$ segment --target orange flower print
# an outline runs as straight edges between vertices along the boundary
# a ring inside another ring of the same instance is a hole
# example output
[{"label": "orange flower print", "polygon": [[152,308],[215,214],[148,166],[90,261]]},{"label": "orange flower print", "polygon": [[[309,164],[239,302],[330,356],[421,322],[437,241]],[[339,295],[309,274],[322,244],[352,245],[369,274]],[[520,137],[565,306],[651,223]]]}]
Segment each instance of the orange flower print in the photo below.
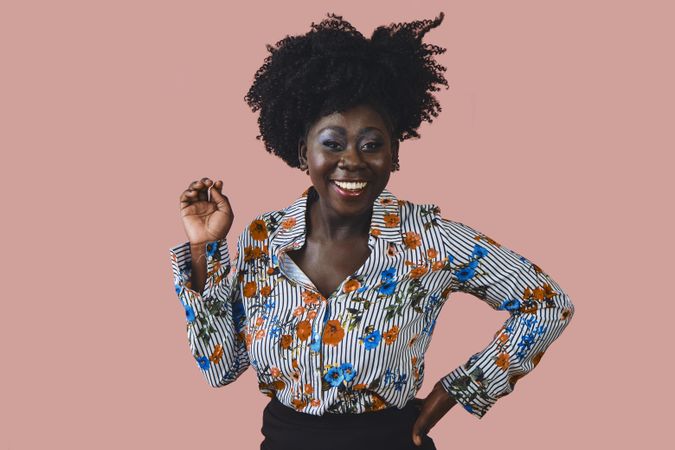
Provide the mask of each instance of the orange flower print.
[{"label": "orange flower print", "polygon": [[565,320],[570,316],[571,312],[572,311],[568,308],[565,308],[561,313],[561,317],[564,321]]},{"label": "orange flower print", "polygon": [[305,289],[301,294],[304,302],[307,304],[314,304],[318,303],[320,299],[320,295],[319,294]]},{"label": "orange flower print", "polygon": [[354,390],[361,390],[366,389],[367,385],[368,384],[362,383],[360,383],[355,385],[351,388]]},{"label": "orange flower print", "polygon": [[304,392],[307,394],[312,394],[314,390],[312,385],[308,383],[304,385]]},{"label": "orange flower print", "polygon": [[376,237],[379,237],[381,234],[381,230],[377,228],[372,228],[370,232],[370,234]]},{"label": "orange flower print", "polygon": [[399,330],[398,326],[394,325],[387,331],[383,333],[385,344],[390,345],[397,339]]},{"label": "orange flower print", "polygon": [[301,306],[298,306],[298,307],[294,309],[293,314],[296,317],[302,316],[304,314],[305,310],[305,308]]},{"label": "orange flower print", "polygon": [[347,293],[351,292],[360,288],[361,284],[357,279],[350,279],[350,280],[346,282],[343,288],[344,292]]},{"label": "orange flower print", "polygon": [[311,310],[307,312],[307,317],[309,320],[314,319],[317,315],[317,311],[315,310]]},{"label": "orange flower print", "polygon": [[275,367],[273,367],[270,369],[270,373],[272,377],[277,378],[281,376],[281,372],[279,368]]},{"label": "orange flower print", "polygon": [[391,213],[388,213],[384,215],[383,219],[387,227],[395,227],[400,223],[400,219],[399,215]]},{"label": "orange flower print", "polygon": [[281,222],[281,226],[286,230],[290,230],[291,229],[296,225],[296,221],[295,217],[289,217]]},{"label": "orange flower print", "polygon": [[223,355],[223,349],[222,345],[219,342],[214,348],[214,349],[209,359],[215,364],[219,363]]},{"label": "orange flower print", "polygon": [[330,320],[326,323],[323,335],[323,343],[331,345],[337,345],[343,338],[345,334],[344,330],[339,320]]},{"label": "orange flower print", "polygon": [[547,299],[553,298],[557,293],[557,292],[553,290],[549,283],[544,283],[543,287],[544,293],[544,297]]},{"label": "orange flower print", "polygon": [[267,239],[268,235],[265,221],[261,219],[257,219],[259,220],[255,220],[250,224],[249,229],[251,237],[255,240],[260,241]]},{"label": "orange flower print", "polygon": [[409,347],[412,347],[415,343],[419,337],[419,333],[415,335],[414,335],[410,340],[408,344]]},{"label": "orange flower print", "polygon": [[261,295],[266,297],[270,295],[271,293],[271,288],[269,285],[265,285],[260,289],[260,293]]},{"label": "orange flower print", "polygon": [[256,295],[257,290],[257,286],[255,281],[250,281],[245,284],[243,289],[243,293],[245,297],[252,297]]},{"label": "orange flower print", "polygon": [[316,407],[320,405],[320,399],[314,398],[312,398],[310,402],[310,405],[314,407]]},{"label": "orange flower print", "polygon": [[390,242],[387,249],[387,255],[391,257],[394,257],[397,253],[397,249],[395,244],[391,242]]},{"label": "orange flower print", "polygon": [[291,401],[292,405],[297,409],[295,410],[300,410],[304,409],[307,405],[307,404],[306,400],[302,399],[294,399]]},{"label": "orange flower print", "polygon": [[244,249],[244,259],[247,263],[248,262],[252,260],[260,258],[262,253],[260,248],[256,246],[246,246]]},{"label": "orange flower print", "polygon": [[292,343],[292,336],[287,334],[285,334],[281,336],[280,344],[283,349],[289,349]]},{"label": "orange flower print", "polygon": [[264,329],[260,329],[256,331],[255,335],[255,339],[257,340],[261,339],[265,336],[266,330]]},{"label": "orange flower print", "polygon": [[451,291],[451,287],[447,287],[442,291],[441,296],[442,298],[446,298],[450,295]]},{"label": "orange flower print", "polygon": [[247,349],[251,349],[250,348],[252,341],[252,336],[250,333],[246,333],[245,340]]},{"label": "orange flower print", "polygon": [[429,248],[427,251],[427,257],[430,259],[435,259],[438,253],[437,250],[433,248]]},{"label": "orange flower print", "polygon": [[275,390],[279,391],[284,389],[285,387],[286,386],[284,381],[282,380],[276,380],[272,382],[272,386]]},{"label": "orange flower print", "polygon": [[264,319],[262,317],[258,317],[256,320],[255,325],[256,327],[260,327],[264,322]]},{"label": "orange flower print", "polygon": [[410,272],[410,278],[414,279],[419,278],[424,275],[427,271],[428,270],[426,266],[420,266],[413,268]]},{"label": "orange flower print", "polygon": [[444,261],[435,261],[432,266],[432,271],[436,271],[441,269],[444,267],[445,263]]},{"label": "orange flower print", "polygon": [[501,353],[498,357],[495,362],[495,364],[503,370],[505,371],[509,368],[510,362],[508,353]]},{"label": "orange flower print", "polygon": [[507,342],[509,337],[508,334],[503,333],[499,335],[499,342],[503,344]]},{"label": "orange flower print", "polygon": [[302,320],[297,324],[296,329],[296,333],[299,339],[303,341],[307,340],[311,333],[311,326],[308,320]]},{"label": "orange flower print", "polygon": [[418,233],[411,231],[409,231],[404,234],[404,244],[409,248],[414,249],[421,245],[421,237]]},{"label": "orange flower print", "polygon": [[379,410],[386,408],[386,404],[383,400],[379,395],[372,395],[372,409],[376,411]]}]

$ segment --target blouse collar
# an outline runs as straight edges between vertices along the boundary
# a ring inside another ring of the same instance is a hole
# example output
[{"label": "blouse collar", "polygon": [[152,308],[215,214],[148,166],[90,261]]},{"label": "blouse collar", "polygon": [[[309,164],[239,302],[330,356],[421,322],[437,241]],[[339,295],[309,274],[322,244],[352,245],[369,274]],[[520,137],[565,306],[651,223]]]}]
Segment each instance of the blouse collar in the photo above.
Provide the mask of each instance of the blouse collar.
[{"label": "blouse collar", "polygon": [[[269,242],[274,255],[280,250],[289,247],[296,249],[303,247],[306,237],[306,215],[310,190],[315,190],[311,184],[302,194],[287,207],[281,210],[280,224],[270,233]],[[370,225],[370,239],[375,238],[399,244],[403,242],[401,231],[401,221],[398,197],[385,188],[374,201]]]}]

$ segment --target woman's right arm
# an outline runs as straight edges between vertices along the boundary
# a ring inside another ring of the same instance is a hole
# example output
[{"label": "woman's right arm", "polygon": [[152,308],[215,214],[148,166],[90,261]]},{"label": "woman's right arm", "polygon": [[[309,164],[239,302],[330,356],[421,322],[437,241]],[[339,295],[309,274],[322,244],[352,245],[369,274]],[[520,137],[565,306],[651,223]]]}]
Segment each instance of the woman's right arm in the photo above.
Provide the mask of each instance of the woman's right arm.
[{"label": "woman's right arm", "polygon": [[[210,386],[222,387],[236,380],[250,365],[246,348],[243,326],[245,322],[238,275],[243,262],[243,255],[238,244],[235,268],[232,274],[229,249],[226,239],[233,217],[227,199],[216,189],[211,189],[212,199],[204,198],[206,188],[212,184],[207,178],[195,183],[181,195],[181,210],[189,241],[171,248],[170,253],[176,293],[185,311],[188,342],[191,353]],[[219,188],[220,181],[213,188]],[[205,239],[202,244],[197,243]]]}]

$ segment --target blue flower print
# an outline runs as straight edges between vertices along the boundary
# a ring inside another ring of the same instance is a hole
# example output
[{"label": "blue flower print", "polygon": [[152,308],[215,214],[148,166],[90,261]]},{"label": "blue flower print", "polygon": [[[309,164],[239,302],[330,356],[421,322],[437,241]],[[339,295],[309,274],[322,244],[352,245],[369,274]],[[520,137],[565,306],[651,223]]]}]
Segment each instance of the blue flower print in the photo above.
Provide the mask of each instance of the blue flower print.
[{"label": "blue flower print", "polygon": [[452,254],[448,253],[447,256],[449,263],[452,263],[454,260],[454,256]]},{"label": "blue flower print", "polygon": [[353,365],[350,363],[344,363],[339,367],[342,372],[344,376],[344,380],[347,382],[351,381],[354,377],[356,375],[356,371],[353,369]]},{"label": "blue flower print", "polygon": [[365,284],[364,284],[356,290],[357,293],[361,293],[367,289],[369,288],[369,286]]},{"label": "blue flower print", "polygon": [[218,248],[218,244],[217,241],[212,241],[207,244],[207,257],[212,258],[215,254]]},{"label": "blue flower print", "polygon": [[386,295],[392,295],[395,291],[397,283],[396,281],[387,281],[378,288],[378,290],[381,294]]},{"label": "blue flower print", "polygon": [[208,370],[210,365],[210,363],[209,359],[205,356],[200,356],[202,357],[197,358],[197,363],[198,361],[199,367],[203,370]]},{"label": "blue flower print", "polygon": [[520,300],[518,299],[505,299],[501,304],[498,309],[503,310],[511,311],[515,311],[519,310],[520,306]]},{"label": "blue flower print", "polygon": [[191,323],[194,322],[195,318],[195,314],[194,310],[190,305],[183,303],[183,308],[184,306],[187,321]]},{"label": "blue flower print", "polygon": [[317,333],[312,333],[312,338],[310,343],[309,346],[310,349],[315,352],[319,352],[321,347],[321,342],[320,335]]},{"label": "blue flower print", "polygon": [[488,249],[478,244],[475,244],[471,257],[474,258],[474,257],[479,259],[484,257],[488,255]]},{"label": "blue flower print", "polygon": [[464,282],[472,278],[475,274],[475,268],[470,265],[469,265],[455,272],[457,278],[459,282]]},{"label": "blue flower print", "polygon": [[342,371],[339,367],[331,367],[327,372],[323,378],[333,387],[337,387],[342,383],[344,379],[344,375]]},{"label": "blue flower print", "polygon": [[380,343],[381,339],[381,334],[379,330],[375,330],[365,336],[360,338],[364,344],[366,350],[371,350],[376,347]]},{"label": "blue flower print", "polygon": [[384,282],[388,281],[394,278],[396,274],[396,269],[395,267],[391,267],[381,272],[381,280]]}]

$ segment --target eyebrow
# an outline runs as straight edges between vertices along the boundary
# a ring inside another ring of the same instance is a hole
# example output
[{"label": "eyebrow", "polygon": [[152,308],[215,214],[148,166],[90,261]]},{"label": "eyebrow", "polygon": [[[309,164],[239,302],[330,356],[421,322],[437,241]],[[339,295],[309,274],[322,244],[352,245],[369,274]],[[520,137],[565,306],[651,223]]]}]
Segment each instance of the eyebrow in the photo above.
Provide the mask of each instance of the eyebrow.
[{"label": "eyebrow", "polygon": [[[319,134],[325,130],[331,130],[336,131],[341,134],[344,135],[346,134],[345,128],[337,126],[326,126],[321,129],[316,133]],[[362,135],[368,132],[369,131],[378,131],[382,133],[382,132],[383,131],[376,127],[365,127],[360,130],[359,129],[358,135]]]}]

